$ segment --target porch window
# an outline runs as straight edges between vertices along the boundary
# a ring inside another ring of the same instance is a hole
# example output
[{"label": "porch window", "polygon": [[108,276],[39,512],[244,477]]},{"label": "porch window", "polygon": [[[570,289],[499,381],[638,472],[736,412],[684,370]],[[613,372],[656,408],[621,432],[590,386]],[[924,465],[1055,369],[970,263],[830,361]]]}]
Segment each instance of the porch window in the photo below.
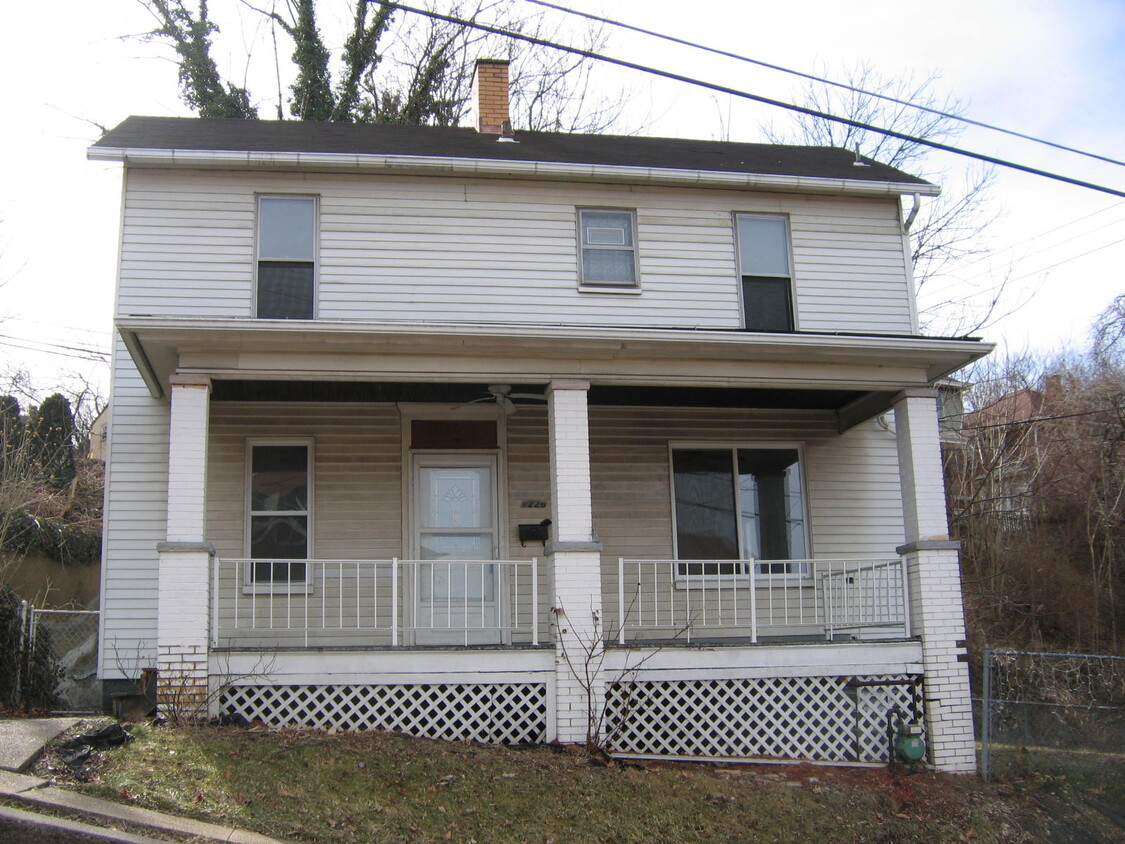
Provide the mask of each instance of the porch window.
[{"label": "porch window", "polygon": [[795,329],[792,302],[792,278],[790,265],[788,221],[786,217],[748,214],[739,214],[737,220],[739,259],[744,326],[749,331],[790,332]]},{"label": "porch window", "polygon": [[256,317],[264,319],[312,319],[314,315],[317,226],[317,199],[309,196],[261,196],[258,201],[257,266]]},{"label": "porch window", "polygon": [[778,561],[806,559],[807,555],[803,493],[799,453],[796,448],[677,448],[672,453],[677,558],[690,561],[680,564],[680,575],[732,575],[748,573],[746,560],[764,560],[756,564],[758,574],[801,574],[801,565]]},{"label": "porch window", "polygon": [[306,442],[265,443],[251,443],[249,447],[247,538],[249,557],[254,560],[247,575],[248,585],[305,584],[308,576],[306,561],[310,554],[311,519],[310,444]]},{"label": "porch window", "polygon": [[578,209],[581,276],[580,281],[583,286],[632,288],[637,286],[637,271],[635,225],[635,212],[631,210],[615,209],[592,209]]}]

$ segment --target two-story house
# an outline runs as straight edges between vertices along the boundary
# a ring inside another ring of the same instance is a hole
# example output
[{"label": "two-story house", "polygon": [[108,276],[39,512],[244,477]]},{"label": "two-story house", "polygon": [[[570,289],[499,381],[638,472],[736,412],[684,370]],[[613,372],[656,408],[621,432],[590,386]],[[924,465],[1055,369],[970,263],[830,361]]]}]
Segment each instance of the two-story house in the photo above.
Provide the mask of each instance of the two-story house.
[{"label": "two-story house", "polygon": [[480,63],[481,108],[475,129],[130,117],[91,148],[91,158],[125,165],[108,465],[100,673],[111,690],[156,667],[165,700],[187,697],[266,723],[405,730],[419,735],[499,741],[585,741],[592,730],[611,752],[643,756],[874,761],[885,758],[888,710],[923,711],[932,762],[949,771],[972,771],[974,754],[956,545],[948,540],[933,382],[990,350],[975,340],[919,337],[900,197],[936,194],[936,186],[840,149],[506,131],[507,65]]}]

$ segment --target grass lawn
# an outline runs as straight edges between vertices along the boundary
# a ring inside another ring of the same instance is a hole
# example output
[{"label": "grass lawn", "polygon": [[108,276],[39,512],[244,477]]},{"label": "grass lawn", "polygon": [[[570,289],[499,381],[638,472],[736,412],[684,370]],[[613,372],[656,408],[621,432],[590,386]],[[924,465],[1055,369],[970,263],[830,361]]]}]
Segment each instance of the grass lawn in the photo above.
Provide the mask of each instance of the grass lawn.
[{"label": "grass lawn", "polygon": [[[676,764],[623,765],[591,757],[581,750],[544,747],[516,749],[414,739],[387,733],[342,734],[207,727],[173,729],[138,726],[134,743],[102,754],[91,770],[94,782],[73,785],[89,794],[300,841],[335,842],[751,842],[830,842],[1097,841],[1108,828],[1098,826],[1099,816],[1039,790],[1030,796],[1008,786],[986,785],[971,777],[952,777],[919,772],[766,765],[717,766]],[[49,752],[40,771],[67,780]],[[1089,826],[1090,838],[1073,836]]]}]

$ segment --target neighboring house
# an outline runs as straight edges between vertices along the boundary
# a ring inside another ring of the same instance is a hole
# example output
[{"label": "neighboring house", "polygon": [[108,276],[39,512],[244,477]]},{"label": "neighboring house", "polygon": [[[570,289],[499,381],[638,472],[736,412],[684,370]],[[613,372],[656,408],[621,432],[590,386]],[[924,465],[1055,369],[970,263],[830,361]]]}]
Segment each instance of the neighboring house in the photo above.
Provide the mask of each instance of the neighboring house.
[{"label": "neighboring house", "polygon": [[[1043,378],[1039,388],[1022,387],[1003,394],[983,406],[963,416],[963,442],[960,448],[946,455],[946,471],[951,480],[956,509],[966,516],[989,516],[1005,531],[1023,531],[1034,516],[1035,487],[1058,471],[1060,437],[1068,436],[1056,426],[1042,423],[1057,415],[1068,419],[1074,404],[1068,404],[1062,376],[1050,375]],[[1040,490],[1041,503],[1050,496]]]},{"label": "neighboring house", "polygon": [[506,63],[482,62],[478,129],[130,117],[90,149],[91,159],[123,162],[125,175],[107,485],[101,672],[110,690],[156,666],[165,698],[206,692],[210,708],[278,724],[397,729],[420,735],[500,741],[585,741],[593,726],[613,753],[691,758],[762,757],[864,762],[885,758],[887,711],[923,699],[932,762],[950,772],[975,769],[956,543],[948,541],[934,382],[990,350],[978,341],[919,337],[900,195],[938,193],[932,184],[842,150],[631,137],[499,132],[507,118]]}]

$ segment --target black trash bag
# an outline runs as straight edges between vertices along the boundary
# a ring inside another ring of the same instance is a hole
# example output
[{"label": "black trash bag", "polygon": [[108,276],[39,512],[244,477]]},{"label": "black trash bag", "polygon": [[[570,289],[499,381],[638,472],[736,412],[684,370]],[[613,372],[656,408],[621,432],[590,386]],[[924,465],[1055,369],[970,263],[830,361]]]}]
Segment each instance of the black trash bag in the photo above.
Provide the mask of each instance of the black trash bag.
[{"label": "black trash bag", "polygon": [[58,747],[58,753],[61,760],[69,766],[73,767],[87,760],[94,750],[104,750],[123,745],[135,739],[121,724],[112,724],[100,730],[73,738],[65,742]]}]

